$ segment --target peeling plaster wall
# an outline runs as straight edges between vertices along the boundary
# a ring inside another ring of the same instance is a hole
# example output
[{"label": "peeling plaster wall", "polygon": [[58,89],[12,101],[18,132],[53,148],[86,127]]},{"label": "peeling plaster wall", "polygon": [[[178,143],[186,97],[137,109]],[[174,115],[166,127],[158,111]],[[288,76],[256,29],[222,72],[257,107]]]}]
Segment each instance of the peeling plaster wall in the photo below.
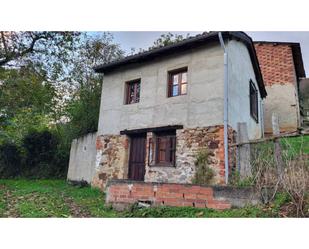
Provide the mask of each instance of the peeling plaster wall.
[{"label": "peeling plaster wall", "polygon": [[[98,132],[99,135],[116,134],[125,129],[133,129],[181,124],[185,127],[192,128],[199,126],[203,127],[222,124],[223,120],[223,52],[218,42],[203,48],[188,51],[190,52],[176,54],[172,56],[159,58],[147,63],[133,67],[127,67],[111,73],[104,75]],[[188,89],[187,95],[167,98],[167,81],[168,71],[182,67],[188,67]],[[124,105],[125,87],[125,81],[141,78],[141,83],[140,102],[135,104]]]}]

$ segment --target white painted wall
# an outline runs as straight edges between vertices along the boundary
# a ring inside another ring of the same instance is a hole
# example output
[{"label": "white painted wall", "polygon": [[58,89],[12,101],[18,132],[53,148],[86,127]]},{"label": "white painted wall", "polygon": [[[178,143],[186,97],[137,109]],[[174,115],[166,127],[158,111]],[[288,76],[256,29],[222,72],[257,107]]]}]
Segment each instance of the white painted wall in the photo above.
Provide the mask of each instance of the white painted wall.
[{"label": "white painted wall", "polygon": [[90,133],[72,141],[70,153],[70,158],[67,179],[73,181],[79,181],[83,180],[91,183],[93,177],[95,173],[95,169],[96,147],[96,141],[97,133]]},{"label": "white painted wall", "polygon": [[229,102],[228,106],[229,110],[229,124],[233,129],[237,131],[237,122],[245,122],[247,123],[249,139],[256,139],[262,137],[262,130],[263,122],[261,109],[261,100],[260,93],[258,98],[259,104],[259,121],[258,123],[251,117],[250,112],[250,101],[249,94],[250,78],[254,82],[257,89],[259,89],[257,83],[253,67],[247,47],[241,42],[232,40],[227,45],[228,49],[229,84]]},{"label": "white painted wall", "polygon": [[[168,125],[182,125],[186,128],[202,127],[221,124],[223,123],[223,52],[218,42],[206,47],[160,59],[134,67],[126,68],[104,75],[98,132],[98,135],[119,134],[120,130],[163,126]],[[167,79],[168,71],[179,68],[188,66],[188,90],[187,95],[167,98]],[[124,105],[125,87],[125,81],[141,78],[141,83],[140,102],[135,104]]]}]

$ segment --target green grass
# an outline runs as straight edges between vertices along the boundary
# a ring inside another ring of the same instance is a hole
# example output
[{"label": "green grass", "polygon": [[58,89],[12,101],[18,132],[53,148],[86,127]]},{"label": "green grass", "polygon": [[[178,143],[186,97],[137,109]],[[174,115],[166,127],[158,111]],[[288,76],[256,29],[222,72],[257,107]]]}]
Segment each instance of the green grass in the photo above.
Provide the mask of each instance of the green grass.
[{"label": "green grass", "polygon": [[[76,206],[90,217],[182,217],[196,217],[200,218],[205,217],[277,217],[279,208],[274,211],[260,207],[249,207],[219,211],[205,208],[201,209],[190,207],[159,207],[155,208],[139,209],[133,206],[130,211],[122,212],[117,212],[104,204],[104,195],[100,190],[89,187],[81,187],[69,185],[63,180],[27,180],[22,179],[18,180],[0,180],[0,217],[4,217],[8,216],[13,217],[81,217],[72,211],[72,204],[68,203],[68,198]],[[5,192],[9,192],[8,203],[4,197]]]},{"label": "green grass", "polygon": [[4,190],[2,189],[0,189],[0,217],[1,217],[3,216],[6,209],[6,204],[4,198]]},{"label": "green grass", "polygon": [[253,218],[258,217],[273,217],[277,216],[268,211],[264,211],[261,207],[255,207],[251,206],[249,207],[234,209],[226,210],[222,211],[204,208],[182,207],[162,207],[143,209],[139,209],[128,211],[122,215],[125,217],[145,217],[166,218],[170,218],[168,217],[175,218],[224,218],[249,217]]},{"label": "green grass", "polygon": [[287,154],[292,155],[297,155],[301,153],[305,154],[309,154],[309,136],[300,136],[298,137],[293,137],[281,139],[281,143],[285,149],[290,153]]},{"label": "green grass", "polygon": [[[61,180],[27,180],[21,179],[19,180],[0,180],[0,184],[10,191],[11,195],[11,198],[14,202],[11,208],[20,217],[68,217],[72,216],[69,205],[66,203],[65,198],[71,198],[75,204],[79,206],[83,210],[87,211],[91,217],[113,217],[117,216],[117,213],[104,206],[104,196],[101,191],[88,187],[83,188],[72,186]],[[0,215],[2,218],[6,208],[6,204],[1,197],[2,203],[0,200]]]}]

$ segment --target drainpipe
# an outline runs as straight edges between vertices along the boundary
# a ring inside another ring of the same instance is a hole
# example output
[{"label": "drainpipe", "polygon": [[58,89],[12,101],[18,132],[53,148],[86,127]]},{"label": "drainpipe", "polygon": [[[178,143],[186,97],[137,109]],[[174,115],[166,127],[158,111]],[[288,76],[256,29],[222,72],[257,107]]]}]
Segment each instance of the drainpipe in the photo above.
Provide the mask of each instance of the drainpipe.
[{"label": "drainpipe", "polygon": [[224,42],[221,31],[220,33],[219,31],[218,35],[221,46],[224,52],[224,148],[225,168],[225,183],[228,184],[229,167],[228,148],[228,53],[224,43]]}]

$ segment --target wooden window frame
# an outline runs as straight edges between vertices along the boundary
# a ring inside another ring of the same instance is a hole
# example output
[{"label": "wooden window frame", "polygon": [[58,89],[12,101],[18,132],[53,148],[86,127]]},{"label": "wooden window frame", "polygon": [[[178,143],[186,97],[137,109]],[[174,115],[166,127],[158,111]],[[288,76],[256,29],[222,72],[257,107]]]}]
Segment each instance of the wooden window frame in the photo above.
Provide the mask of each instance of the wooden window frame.
[{"label": "wooden window frame", "polygon": [[[132,104],[139,103],[140,99],[141,81],[140,77],[139,79],[137,79],[125,82],[125,104],[127,105]],[[134,85],[134,91],[133,102],[131,102],[130,91],[130,87],[133,83]],[[138,100],[137,97],[137,91],[138,93],[137,86],[139,83],[139,87]]]},{"label": "wooden window frame", "polygon": [[[149,141],[149,150],[148,154],[149,156],[148,161],[148,165],[154,167],[175,167],[176,155],[176,134],[166,133],[159,133],[154,135]],[[165,162],[160,162],[159,159],[159,152],[160,154],[159,147],[159,140],[161,139],[170,140],[170,145],[169,147],[165,149],[165,158],[168,158],[172,154],[172,160],[170,161],[165,160]]]},{"label": "wooden window frame", "polygon": [[251,80],[250,79],[249,90],[250,108],[250,114],[253,119],[258,123],[259,117],[259,112],[258,114],[259,109],[258,98],[258,91],[253,81]]},{"label": "wooden window frame", "polygon": [[[185,67],[177,69],[169,71],[168,72],[168,91],[167,96],[170,97],[175,97],[180,96],[187,95],[188,89],[188,67]],[[173,95],[173,76],[178,74],[180,75],[178,81],[178,93],[177,95]],[[187,73],[187,81],[183,83],[181,82],[182,80],[182,75],[183,73]],[[182,85],[185,85],[186,83],[187,87],[186,93],[181,93]]]}]

